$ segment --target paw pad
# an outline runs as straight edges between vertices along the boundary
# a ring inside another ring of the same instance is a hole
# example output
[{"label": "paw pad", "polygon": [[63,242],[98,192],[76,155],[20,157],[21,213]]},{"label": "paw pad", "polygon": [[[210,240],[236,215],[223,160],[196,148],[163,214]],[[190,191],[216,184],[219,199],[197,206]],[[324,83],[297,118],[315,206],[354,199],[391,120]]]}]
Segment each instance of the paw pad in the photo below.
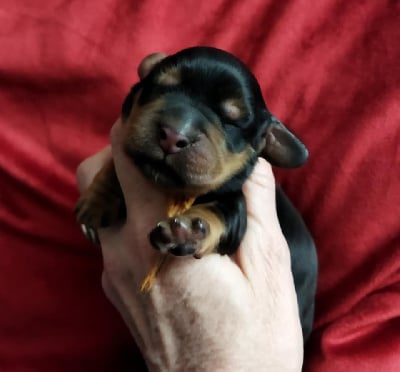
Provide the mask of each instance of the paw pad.
[{"label": "paw pad", "polygon": [[192,219],[185,216],[177,216],[170,219],[159,222],[154,230],[153,229],[149,236],[150,241],[154,248],[159,250],[163,253],[170,253],[178,256],[191,255],[195,254],[197,250],[201,247],[201,243],[207,235],[208,231],[208,224],[199,218],[194,218]]}]

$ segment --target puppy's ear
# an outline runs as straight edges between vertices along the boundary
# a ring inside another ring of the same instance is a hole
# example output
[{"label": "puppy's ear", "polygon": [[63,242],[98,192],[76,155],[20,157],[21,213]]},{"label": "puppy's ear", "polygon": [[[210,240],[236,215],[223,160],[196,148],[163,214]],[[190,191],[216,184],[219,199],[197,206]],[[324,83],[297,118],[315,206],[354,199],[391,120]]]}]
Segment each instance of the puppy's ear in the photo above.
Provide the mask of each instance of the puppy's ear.
[{"label": "puppy's ear", "polygon": [[158,63],[166,57],[168,56],[162,53],[153,53],[144,58],[139,65],[138,70],[138,74],[141,80],[146,77],[156,64]]},{"label": "puppy's ear", "polygon": [[308,151],[304,144],[290,131],[277,119],[272,115],[269,120],[269,124],[266,130],[265,137],[265,146],[260,155],[264,157],[273,165],[284,168],[294,168],[302,165],[308,160]]},{"label": "puppy's ear", "polygon": [[[156,64],[168,56],[162,53],[153,53],[144,58],[139,65],[138,69],[138,73],[140,80],[143,80],[150,72]],[[128,117],[132,108],[136,94],[138,93],[141,87],[141,81],[132,87],[129,93],[125,99],[122,106],[122,118],[124,119]]]}]

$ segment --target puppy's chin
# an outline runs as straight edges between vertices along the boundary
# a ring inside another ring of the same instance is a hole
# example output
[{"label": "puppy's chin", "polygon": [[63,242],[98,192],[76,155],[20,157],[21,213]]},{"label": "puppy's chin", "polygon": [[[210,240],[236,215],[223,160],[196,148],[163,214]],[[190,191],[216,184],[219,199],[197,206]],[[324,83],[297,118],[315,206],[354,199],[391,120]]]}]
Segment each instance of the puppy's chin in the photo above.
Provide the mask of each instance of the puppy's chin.
[{"label": "puppy's chin", "polygon": [[142,173],[149,180],[172,195],[183,197],[196,197],[208,193],[216,188],[216,180],[212,173],[205,170],[199,172],[193,169],[183,166],[181,161],[171,165],[167,158],[161,159],[156,158],[144,153],[130,150],[127,154]]},{"label": "puppy's chin", "polygon": [[139,168],[146,178],[163,188],[172,189],[183,189],[186,185],[186,184],[180,175],[170,167],[166,164],[164,160],[156,160],[146,155],[137,153],[135,154],[130,154],[131,157],[138,168]]}]

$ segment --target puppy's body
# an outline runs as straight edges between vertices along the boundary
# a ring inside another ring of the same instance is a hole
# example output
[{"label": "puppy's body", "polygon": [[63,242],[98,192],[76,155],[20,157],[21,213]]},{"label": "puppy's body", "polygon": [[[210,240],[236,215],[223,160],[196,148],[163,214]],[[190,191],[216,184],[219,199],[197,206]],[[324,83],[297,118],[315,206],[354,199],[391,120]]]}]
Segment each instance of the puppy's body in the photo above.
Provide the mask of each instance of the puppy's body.
[{"label": "puppy's body", "polygon": [[[203,47],[186,49],[157,63],[146,77],[133,87],[122,106],[122,119],[127,130],[124,146],[127,154],[148,178],[161,187],[181,206],[176,213],[158,224],[149,234],[152,245],[163,253],[178,255],[192,255],[197,258],[209,253],[232,254],[238,248],[245,232],[247,220],[245,200],[242,191],[242,185],[251,173],[259,155],[263,156],[274,165],[285,167],[295,167],[304,163],[308,156],[307,150],[297,137],[268,112],[258,84],[249,70],[235,57],[218,49]],[[279,188],[277,194],[278,216],[291,252],[292,266],[298,298],[304,338],[308,337],[312,326],[317,270],[317,262],[313,242],[302,220]],[[112,163],[97,175],[93,184],[77,203],[78,221],[94,228],[105,227],[124,219],[125,211],[122,194]]]}]

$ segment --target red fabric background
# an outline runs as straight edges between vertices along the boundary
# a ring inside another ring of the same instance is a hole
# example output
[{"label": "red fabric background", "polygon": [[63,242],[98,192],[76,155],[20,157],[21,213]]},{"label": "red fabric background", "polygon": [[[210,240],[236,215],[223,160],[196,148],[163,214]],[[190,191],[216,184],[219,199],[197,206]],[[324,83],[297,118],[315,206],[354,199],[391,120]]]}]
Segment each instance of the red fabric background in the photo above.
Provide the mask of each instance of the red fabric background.
[{"label": "red fabric background", "polygon": [[80,161],[107,143],[110,126],[118,115],[123,97],[136,79],[136,66],[147,53],[157,51],[172,52],[184,47],[201,44],[220,47],[235,53],[249,65],[259,79],[270,109],[300,135],[311,151],[310,161],[305,167],[294,171],[277,171],[278,178],[304,216],[316,240],[320,259],[320,272],[315,330],[307,347],[305,371],[400,371],[400,245],[399,226],[400,104],[400,3],[395,0],[350,1],[346,0],[296,1],[251,0],[245,1],[139,1],[107,0],[95,2],[47,0],[40,1],[0,0],[0,371],[105,371],[140,370],[134,345],[119,317],[103,296],[100,285],[101,255],[82,236],[71,212],[77,196],[74,171]]}]

